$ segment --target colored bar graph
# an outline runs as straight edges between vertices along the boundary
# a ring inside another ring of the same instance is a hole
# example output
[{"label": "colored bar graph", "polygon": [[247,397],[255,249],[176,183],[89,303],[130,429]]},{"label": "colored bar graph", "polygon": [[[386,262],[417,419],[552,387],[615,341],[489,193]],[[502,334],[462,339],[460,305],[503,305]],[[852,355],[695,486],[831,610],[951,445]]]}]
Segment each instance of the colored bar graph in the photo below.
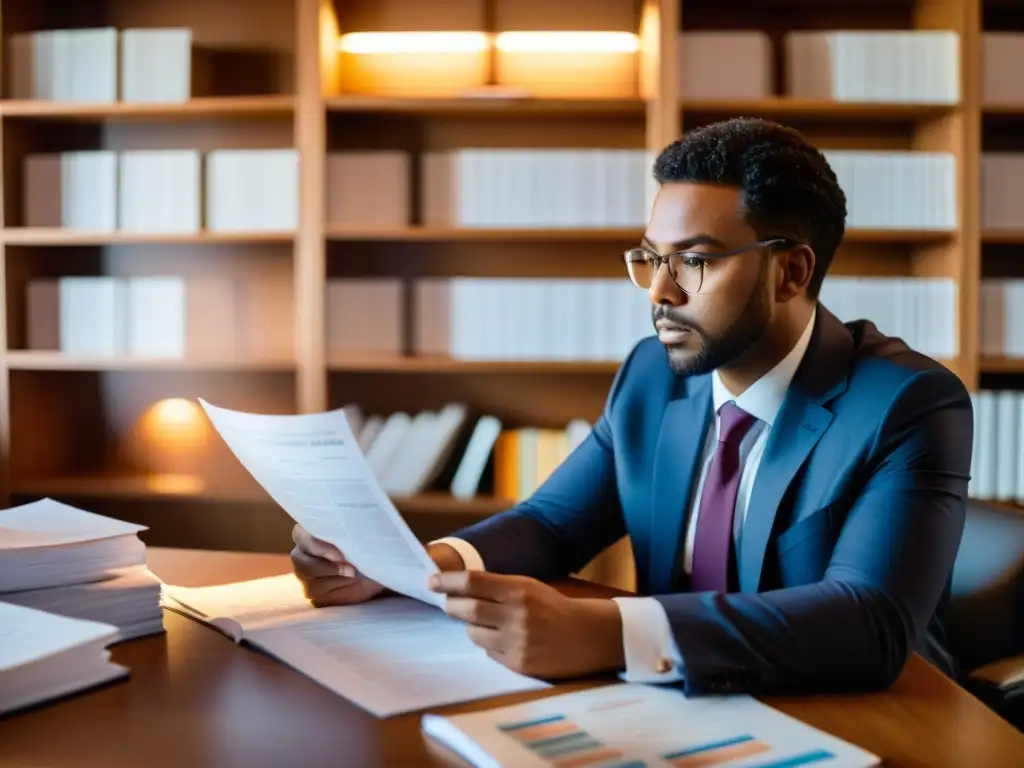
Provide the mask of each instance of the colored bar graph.
[{"label": "colored bar graph", "polygon": [[750,735],[743,735],[735,737],[688,748],[663,755],[663,759],[671,764],[675,768],[700,768],[724,764],[738,759],[764,753],[770,750],[769,746]]},{"label": "colored bar graph", "polygon": [[557,768],[582,768],[624,757],[620,750],[608,747],[561,714],[499,726],[500,730]]},{"label": "colored bar graph", "polygon": [[835,759],[835,755],[823,749],[817,749],[798,755],[769,762],[756,764],[749,768],[796,768],[798,767]]}]

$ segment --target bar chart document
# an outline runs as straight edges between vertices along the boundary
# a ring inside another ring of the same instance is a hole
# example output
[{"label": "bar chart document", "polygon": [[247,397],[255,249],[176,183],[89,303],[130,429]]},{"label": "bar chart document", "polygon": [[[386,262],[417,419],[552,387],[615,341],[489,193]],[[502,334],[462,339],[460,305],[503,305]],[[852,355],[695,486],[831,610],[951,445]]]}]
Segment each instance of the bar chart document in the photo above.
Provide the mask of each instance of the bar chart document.
[{"label": "bar chart document", "polygon": [[243,466],[293,520],[302,525],[312,536],[335,545],[361,573],[393,591],[441,607],[445,597],[427,589],[427,580],[438,568],[375,479],[342,410],[314,414],[286,415],[249,414],[218,407],[199,399],[213,425]]},{"label": "bar chart document", "polygon": [[499,768],[503,766],[577,768],[691,768],[717,766],[736,768],[789,768],[795,766],[839,768],[864,768],[881,764],[878,757],[789,716],[746,695],[686,697],[677,689],[633,684],[618,684],[585,691],[554,696],[534,702],[450,717],[427,714],[422,719],[422,729],[431,738],[478,768]]}]

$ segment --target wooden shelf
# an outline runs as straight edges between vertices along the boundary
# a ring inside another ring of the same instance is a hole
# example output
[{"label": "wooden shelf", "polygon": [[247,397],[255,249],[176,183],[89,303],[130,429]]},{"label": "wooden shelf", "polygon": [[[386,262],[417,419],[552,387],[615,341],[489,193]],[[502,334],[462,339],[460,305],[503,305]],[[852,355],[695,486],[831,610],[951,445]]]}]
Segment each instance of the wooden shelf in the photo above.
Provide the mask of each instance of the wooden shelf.
[{"label": "wooden shelf", "polygon": [[462,241],[485,242],[548,241],[568,242],[615,241],[638,241],[643,235],[643,228],[501,228],[413,227],[398,229],[365,229],[328,225],[326,229],[327,239],[334,241],[406,241],[427,242]]},{"label": "wooden shelf", "polygon": [[261,117],[284,117],[293,114],[296,97],[289,95],[268,95],[261,96],[217,97],[197,98],[181,103],[85,103],[36,100],[0,100],[0,115],[7,117],[68,122],[130,122],[199,120],[210,119],[249,119]]},{"label": "wooden shelf", "polygon": [[582,374],[613,375],[618,369],[621,363],[608,361],[570,361],[544,360],[530,361],[498,360],[494,361],[453,359],[448,357],[417,357],[371,356],[369,357],[331,358],[328,362],[328,369],[333,372],[472,374],[479,373],[514,374]]},{"label": "wooden shelf", "polygon": [[1024,117],[1024,104],[1014,104],[988,103],[982,105],[982,115],[985,117]]},{"label": "wooden shelf", "polygon": [[295,232],[216,232],[204,231],[196,233],[149,233],[90,231],[56,228],[29,228],[13,227],[0,230],[0,241],[9,245],[32,246],[66,246],[160,244],[271,243],[292,243],[295,239]]},{"label": "wooden shelf", "polygon": [[296,367],[294,361],[272,360],[188,360],[155,358],[107,357],[74,357],[61,352],[26,350],[9,350],[4,357],[7,367],[14,370],[57,371],[223,371],[254,372],[293,371]]},{"label": "wooden shelf", "polygon": [[[386,242],[604,242],[638,240],[643,234],[643,228],[493,228],[415,227],[390,229],[362,228],[328,225],[325,231],[327,240],[339,242],[379,241]],[[72,246],[150,244],[214,244],[218,243],[287,244],[295,241],[295,232],[232,232],[166,233],[99,232],[52,228],[31,228],[14,227],[0,230],[0,239],[4,244],[22,246]],[[853,230],[846,231],[844,241],[854,243],[888,243],[925,244],[946,242],[954,236],[954,232],[942,230]],[[1024,232],[986,236],[985,242],[1024,242]]]},{"label": "wooden shelf", "polygon": [[844,242],[869,244],[873,243],[923,245],[948,242],[952,240],[956,233],[950,230],[926,229],[851,229],[845,233]]},{"label": "wooden shelf", "polygon": [[396,98],[358,95],[343,95],[326,99],[326,108],[329,113],[376,113],[428,117],[493,117],[502,119],[547,117],[560,118],[587,117],[644,117],[647,103],[641,99],[551,99],[519,98],[512,96],[469,96],[462,98]]},{"label": "wooden shelf", "polygon": [[983,373],[999,373],[1024,374],[1024,357],[983,356],[980,361],[980,371]]},{"label": "wooden shelf", "polygon": [[862,121],[915,121],[932,118],[952,112],[956,107],[951,105],[841,102],[822,100],[812,100],[781,97],[763,100],[684,100],[679,103],[684,114],[693,114],[699,117],[740,116],[775,118],[808,119],[835,121],[855,120]]},{"label": "wooden shelf", "polygon": [[[93,475],[15,479],[12,483],[12,492],[16,495],[148,502],[163,500],[197,502],[254,504],[275,504],[272,498],[255,482],[228,488],[209,483],[200,478],[184,475],[132,475],[97,473]],[[401,513],[415,515],[461,515],[482,517],[497,513],[513,506],[515,502],[486,495],[461,500],[442,492],[432,492],[411,496],[396,496],[391,499]]]},{"label": "wooden shelf", "polygon": [[[599,242],[639,240],[643,236],[644,228],[471,228],[449,227],[413,227],[390,229],[368,229],[329,225],[325,228],[327,240],[340,242],[375,241],[443,242],[448,241],[479,242],[514,242],[518,241],[565,242]],[[947,230],[853,229],[845,233],[845,242],[860,243],[919,244],[940,243],[950,241],[956,232]]]},{"label": "wooden shelf", "polygon": [[1024,515],[1024,505],[1011,502],[988,499],[976,498],[972,497],[970,501],[986,506],[1004,509]]},{"label": "wooden shelf", "polygon": [[1019,230],[987,230],[982,233],[982,240],[983,244],[999,245],[1024,245],[1024,229]]}]

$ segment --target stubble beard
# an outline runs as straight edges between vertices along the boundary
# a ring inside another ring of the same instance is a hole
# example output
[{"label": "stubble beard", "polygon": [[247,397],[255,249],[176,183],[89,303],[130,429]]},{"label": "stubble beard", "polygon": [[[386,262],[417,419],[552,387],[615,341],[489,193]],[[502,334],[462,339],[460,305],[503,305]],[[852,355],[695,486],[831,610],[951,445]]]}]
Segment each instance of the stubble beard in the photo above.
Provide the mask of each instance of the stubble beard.
[{"label": "stubble beard", "polygon": [[760,340],[767,329],[771,318],[766,281],[759,280],[740,315],[721,336],[712,336],[703,329],[691,325],[700,342],[699,350],[693,355],[688,355],[680,348],[667,347],[669,368],[677,375],[686,376],[704,375],[733,362]]}]

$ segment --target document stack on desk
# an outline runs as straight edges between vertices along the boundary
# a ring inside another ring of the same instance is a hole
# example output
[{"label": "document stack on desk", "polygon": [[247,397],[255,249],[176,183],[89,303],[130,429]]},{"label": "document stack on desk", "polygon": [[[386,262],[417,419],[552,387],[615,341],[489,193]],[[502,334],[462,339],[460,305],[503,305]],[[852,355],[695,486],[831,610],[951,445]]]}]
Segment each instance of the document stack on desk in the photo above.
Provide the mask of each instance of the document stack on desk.
[{"label": "document stack on desk", "polygon": [[160,606],[160,581],[146,568],[146,549],[138,534],[144,527],[95,514],[49,499],[39,501],[0,511],[0,601],[74,618],[113,625],[117,629],[116,642],[163,632],[163,616]]},{"label": "document stack on desk", "polygon": [[117,628],[105,624],[69,618],[33,609],[0,602],[0,714],[6,714],[75,693],[127,676],[129,670],[108,660],[111,653],[105,648],[117,635]]},{"label": "document stack on desk", "polygon": [[384,597],[359,605],[316,609],[309,604],[297,579],[291,574],[211,587],[190,588],[164,585],[163,606],[216,627],[237,642],[246,641],[380,718],[442,705],[549,687],[547,683],[515,673],[493,660],[469,639],[465,626],[433,606],[401,596]]},{"label": "document stack on desk", "polygon": [[838,768],[868,768],[882,761],[875,755],[821,731],[745,695],[685,697],[679,689],[635,684],[618,684],[550,697],[523,704],[455,716],[425,715],[421,727],[436,751],[479,768],[544,768],[549,766],[608,768],[690,768],[725,765],[749,768],[789,768],[797,766],[828,766]]}]

